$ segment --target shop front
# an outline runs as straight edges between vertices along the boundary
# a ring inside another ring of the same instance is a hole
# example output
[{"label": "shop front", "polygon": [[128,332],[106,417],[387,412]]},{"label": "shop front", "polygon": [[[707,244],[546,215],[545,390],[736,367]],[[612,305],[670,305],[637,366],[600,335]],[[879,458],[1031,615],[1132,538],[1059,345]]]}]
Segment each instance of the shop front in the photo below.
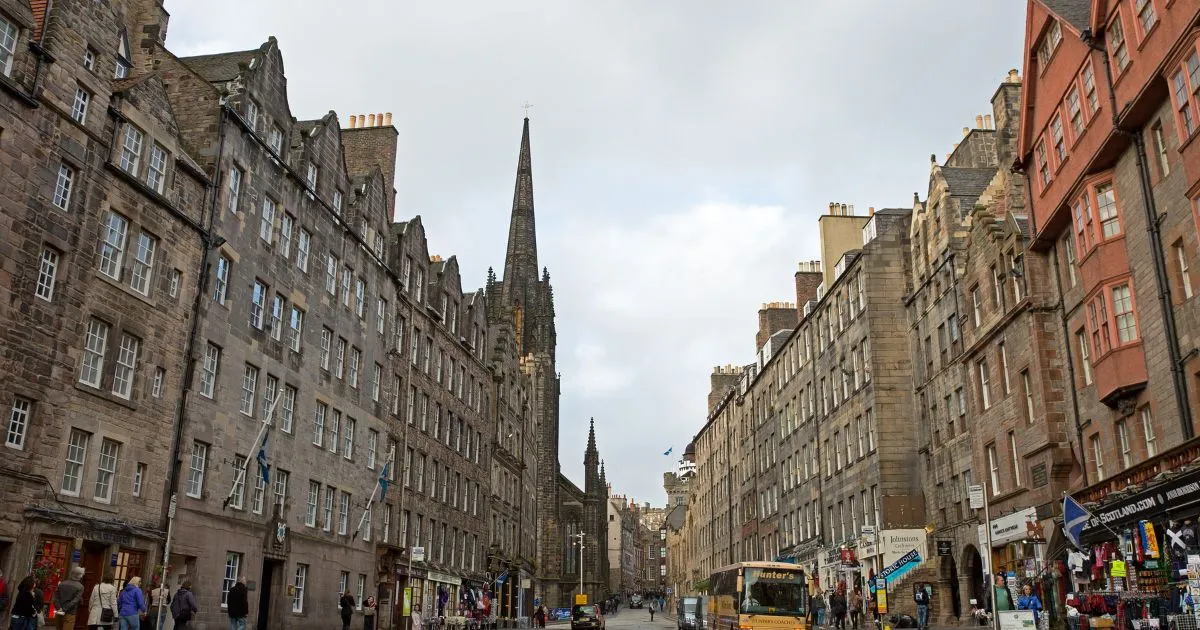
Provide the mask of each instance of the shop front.
[{"label": "shop front", "polygon": [[445,573],[431,570],[426,576],[427,587],[425,595],[425,609],[435,612],[437,617],[454,616],[459,616],[459,593],[462,581],[460,577]]},{"label": "shop front", "polygon": [[[991,521],[991,537],[992,551],[990,555],[990,566],[1006,575],[1011,575],[1018,579],[1032,579],[1041,571],[1046,561],[1047,542],[1044,523],[1038,518],[1037,509],[1032,506],[1013,513],[996,518]],[[981,524],[979,530],[985,535],[981,540],[981,548],[987,548],[986,535]]]},{"label": "shop front", "polygon": [[1094,508],[1080,534],[1081,549],[1071,549],[1065,554],[1070,590],[1065,602],[1077,610],[1092,628],[1168,627],[1176,615],[1188,614],[1182,619],[1193,620],[1195,614],[1200,598],[1200,469],[1185,472],[1161,474],[1161,479]]},{"label": "shop front", "polygon": [[410,630],[412,626],[411,614],[414,608],[422,602],[425,594],[425,579],[427,574],[425,570],[414,567],[410,568],[403,563],[397,563],[395,567],[397,595],[394,601],[394,611],[393,616],[396,621],[394,627],[398,630]]},{"label": "shop front", "polygon": [[[34,550],[29,573],[35,577],[44,601],[50,602],[58,583],[66,577],[71,566],[84,567],[82,606],[86,608],[92,588],[106,576],[111,576],[119,590],[131,577],[141,577],[145,585],[156,583],[158,576],[156,563],[162,538],[153,530],[112,524],[89,520],[89,522],[72,524],[47,524],[34,538]],[[13,568],[13,578],[7,587],[12,591],[24,570]],[[87,615],[81,615],[76,618],[76,630],[85,630],[87,626]],[[47,616],[53,614],[52,605]]]}]

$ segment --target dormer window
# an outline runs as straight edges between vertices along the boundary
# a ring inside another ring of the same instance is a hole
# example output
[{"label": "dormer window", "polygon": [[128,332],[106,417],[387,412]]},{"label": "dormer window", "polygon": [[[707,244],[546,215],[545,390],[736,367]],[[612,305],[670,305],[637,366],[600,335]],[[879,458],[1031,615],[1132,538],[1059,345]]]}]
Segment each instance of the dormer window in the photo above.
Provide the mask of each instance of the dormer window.
[{"label": "dormer window", "polygon": [[273,125],[269,133],[268,140],[268,144],[276,154],[282,155],[283,141],[283,132],[277,125]]},{"label": "dormer window", "polygon": [[245,116],[247,124],[248,124],[252,131],[257,131],[257,125],[259,117],[259,105],[252,99],[247,99]]},{"label": "dormer window", "polygon": [[17,44],[17,40],[19,32],[17,26],[0,14],[0,74],[10,77]]},{"label": "dormer window", "polygon": [[318,167],[311,161],[307,163],[306,176],[306,180],[309,190],[315,192],[317,187],[318,173]]},{"label": "dormer window", "polygon": [[1039,70],[1044,71],[1048,67],[1051,57],[1062,40],[1061,27],[1059,21],[1054,21],[1048,29],[1040,47],[1038,49],[1038,54]]},{"label": "dormer window", "polygon": [[126,78],[130,75],[132,64],[130,60],[128,39],[126,34],[122,32],[118,48],[114,78],[117,79],[122,79]]}]

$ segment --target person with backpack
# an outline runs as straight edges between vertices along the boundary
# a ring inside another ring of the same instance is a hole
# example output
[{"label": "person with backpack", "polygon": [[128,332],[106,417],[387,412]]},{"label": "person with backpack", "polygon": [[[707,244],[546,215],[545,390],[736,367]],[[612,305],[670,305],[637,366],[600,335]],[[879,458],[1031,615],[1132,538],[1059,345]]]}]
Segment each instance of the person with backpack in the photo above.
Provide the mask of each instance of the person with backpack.
[{"label": "person with backpack", "polygon": [[860,620],[863,608],[863,599],[860,585],[855,585],[848,598],[848,608],[851,624],[855,630],[858,630],[860,626]]},{"label": "person with backpack", "polygon": [[10,630],[37,630],[44,608],[44,603],[40,594],[35,587],[35,580],[33,576],[27,576],[18,584],[18,591],[11,610]]},{"label": "person with backpack", "polygon": [[830,597],[828,605],[832,615],[834,625],[837,630],[845,630],[845,623],[847,612],[847,599],[844,593],[845,589],[844,584],[839,584],[837,589]]},{"label": "person with backpack", "polygon": [[249,611],[248,594],[248,590],[245,576],[240,576],[238,580],[230,589],[227,598],[227,612],[230,624],[230,630],[245,630]]},{"label": "person with backpack", "polygon": [[929,595],[924,584],[917,584],[914,591],[914,600],[917,610],[917,627],[921,630],[928,630],[928,624]]},{"label": "person with backpack", "polygon": [[175,630],[186,630],[187,625],[199,611],[195,597],[191,590],[191,581],[184,581],[175,594],[171,603],[171,611],[175,624]]}]

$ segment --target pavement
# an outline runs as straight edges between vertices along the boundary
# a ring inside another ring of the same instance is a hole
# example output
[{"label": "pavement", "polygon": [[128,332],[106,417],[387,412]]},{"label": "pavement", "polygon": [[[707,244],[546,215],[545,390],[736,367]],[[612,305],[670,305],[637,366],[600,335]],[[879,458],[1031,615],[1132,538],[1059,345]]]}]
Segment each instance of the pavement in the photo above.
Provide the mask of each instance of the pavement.
[{"label": "pavement", "polygon": [[[633,609],[621,608],[616,614],[605,615],[605,630],[675,630],[676,624],[674,616],[661,612],[655,612],[654,621],[650,622],[649,609]],[[563,628],[570,628],[569,620],[548,622],[546,627]]]}]

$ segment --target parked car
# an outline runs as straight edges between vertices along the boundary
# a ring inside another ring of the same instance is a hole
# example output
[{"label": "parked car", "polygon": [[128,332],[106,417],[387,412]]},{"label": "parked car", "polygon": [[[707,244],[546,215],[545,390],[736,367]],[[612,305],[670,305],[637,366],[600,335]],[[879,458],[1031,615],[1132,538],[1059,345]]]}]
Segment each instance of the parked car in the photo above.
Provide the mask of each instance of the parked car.
[{"label": "parked car", "polygon": [[580,605],[573,605],[571,619],[571,630],[581,630],[585,629],[594,630],[604,630],[605,626],[605,621],[598,605],[594,604],[590,604]]},{"label": "parked car", "polygon": [[700,630],[701,626],[701,602],[699,597],[680,597],[677,603],[677,613],[676,617],[678,630]]}]

